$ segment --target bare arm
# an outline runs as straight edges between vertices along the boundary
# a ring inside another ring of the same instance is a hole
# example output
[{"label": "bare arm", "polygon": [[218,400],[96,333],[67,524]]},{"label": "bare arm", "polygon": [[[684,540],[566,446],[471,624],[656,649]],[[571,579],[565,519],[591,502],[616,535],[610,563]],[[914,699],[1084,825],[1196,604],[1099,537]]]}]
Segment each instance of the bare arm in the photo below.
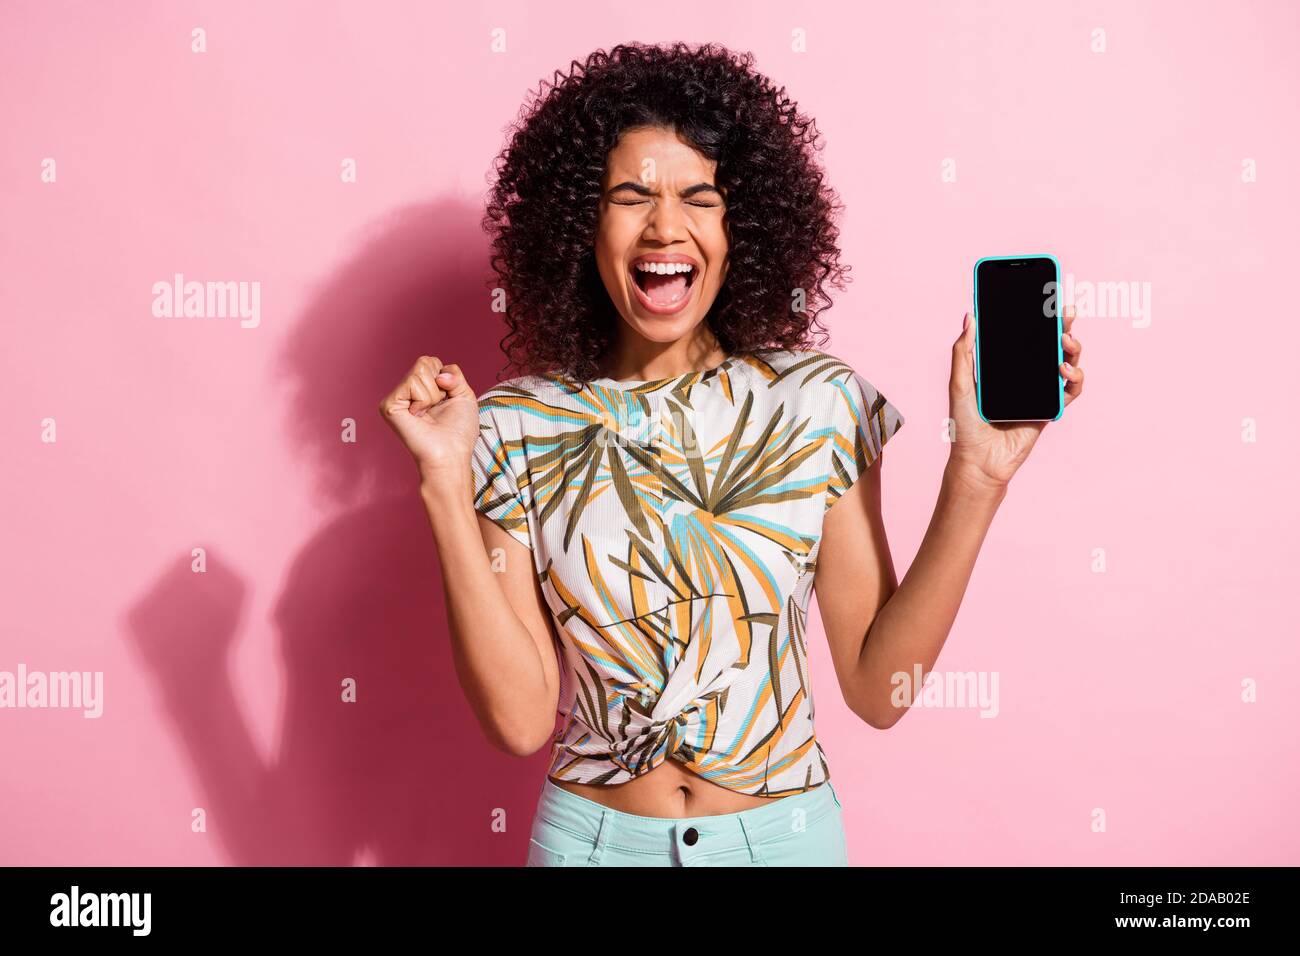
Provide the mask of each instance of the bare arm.
[{"label": "bare arm", "polygon": [[468,473],[459,495],[449,487],[423,485],[421,491],[439,555],[454,664],[459,682],[476,716],[495,747],[519,756],[531,754],[547,743],[554,728],[559,691],[559,672],[549,617],[528,549],[489,519],[476,513],[464,488],[468,487]]},{"label": "bare arm", "polygon": [[479,432],[479,404],[459,368],[427,356],[420,358],[405,379],[380,404],[380,412],[416,460],[420,475],[420,490],[439,556],[455,670],[468,701],[489,740],[502,751],[517,755],[532,754],[547,742],[554,728],[559,691],[559,677],[549,613],[527,547],[473,507],[471,457]]},{"label": "bare arm", "polygon": [[923,676],[932,669],[952,627],[986,532],[1006,491],[968,484],[951,466],[945,470],[933,516],[917,554],[900,585],[896,584],[879,504],[883,455],[826,514],[814,588],[842,692],[851,709],[870,725],[884,730],[898,721],[906,710],[892,705],[893,675],[902,671],[910,681],[918,663]]},{"label": "bare arm", "polygon": [[[974,323],[968,313],[963,331],[953,347],[950,395],[953,441],[932,518],[915,559],[901,583],[897,585],[881,514],[882,454],[832,506],[825,517],[814,586],[842,693],[850,708],[871,726],[883,729],[893,726],[907,709],[893,703],[894,675],[902,673],[910,680],[918,664],[923,678],[933,667],[953,625],[982,544],[1011,479],[1035,443],[1046,422],[984,423],[975,406],[973,370]],[[1082,393],[1083,372],[1077,365],[1082,346],[1071,333],[1074,309],[1065,310],[1063,348],[1073,364],[1062,364],[1067,406]]]}]

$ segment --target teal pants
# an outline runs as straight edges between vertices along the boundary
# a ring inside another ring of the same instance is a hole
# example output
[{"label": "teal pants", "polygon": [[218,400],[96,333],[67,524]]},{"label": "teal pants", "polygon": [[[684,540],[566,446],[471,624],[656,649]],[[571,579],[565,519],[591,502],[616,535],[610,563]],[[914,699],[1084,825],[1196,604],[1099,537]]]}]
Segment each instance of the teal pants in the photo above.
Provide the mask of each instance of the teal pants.
[{"label": "teal pants", "polygon": [[526,866],[848,866],[841,804],[829,780],[807,791],[771,800],[770,804],[732,813],[681,818],[651,817],[616,811],[558,786],[546,777],[530,837]]}]

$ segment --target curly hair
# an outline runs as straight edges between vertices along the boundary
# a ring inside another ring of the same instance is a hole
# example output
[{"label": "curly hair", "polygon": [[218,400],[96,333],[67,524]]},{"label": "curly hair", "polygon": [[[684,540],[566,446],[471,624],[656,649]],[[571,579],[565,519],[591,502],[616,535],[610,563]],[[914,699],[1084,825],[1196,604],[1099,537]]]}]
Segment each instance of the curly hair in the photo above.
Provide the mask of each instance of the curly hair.
[{"label": "curly hair", "polygon": [[[557,70],[552,83],[543,82],[509,131],[509,142],[494,161],[495,178],[481,224],[491,238],[491,263],[496,285],[504,291],[507,332],[500,344],[510,364],[528,374],[561,371],[583,383],[597,376],[598,363],[614,340],[619,316],[600,279],[593,251],[607,157],[625,130],[641,125],[670,128],[716,164],[717,186],[725,192],[729,272],[705,320],[727,354],[812,347],[811,333],[826,336],[816,317],[831,303],[826,284],[842,290],[849,266],[840,264],[835,217],[841,207],[812,154],[821,148],[815,122],[767,78],[753,70],[753,53],[738,54],[712,43],[694,49],[681,42],[668,45],[625,44],[590,54],[584,64],[573,60],[568,76]],[[792,309],[794,290],[804,291],[803,312]]]}]

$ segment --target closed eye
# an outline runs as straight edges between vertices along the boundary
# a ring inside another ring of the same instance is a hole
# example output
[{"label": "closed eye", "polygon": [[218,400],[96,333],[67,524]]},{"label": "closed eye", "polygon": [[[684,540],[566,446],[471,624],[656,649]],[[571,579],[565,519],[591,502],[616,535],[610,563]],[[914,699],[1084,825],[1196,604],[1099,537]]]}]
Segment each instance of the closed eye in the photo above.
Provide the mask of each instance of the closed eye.
[{"label": "closed eye", "polygon": [[[702,208],[717,208],[721,205],[716,203],[689,201],[687,204]],[[648,200],[611,200],[612,204],[625,205],[633,205],[642,204]]]}]

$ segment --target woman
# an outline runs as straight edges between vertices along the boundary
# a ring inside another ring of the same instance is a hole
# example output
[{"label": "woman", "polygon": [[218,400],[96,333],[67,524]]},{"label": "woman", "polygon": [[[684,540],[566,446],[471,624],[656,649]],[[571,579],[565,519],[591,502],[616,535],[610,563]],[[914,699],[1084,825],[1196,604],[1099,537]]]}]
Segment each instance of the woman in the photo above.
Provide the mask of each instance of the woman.
[{"label": "woman", "polygon": [[[380,409],[414,457],[442,566],[456,671],[483,729],[498,748],[523,756],[550,744],[551,761],[530,838],[527,865],[847,865],[841,807],[815,733],[803,631],[813,583],[842,693],[852,710],[874,728],[890,728],[904,712],[891,702],[891,675],[931,669],[948,634],[991,518],[1044,423],[989,426],[976,413],[972,373],[973,324],[968,314],[953,350],[949,393],[954,436],[933,519],[905,581],[897,583],[880,512],[882,447],[904,419],[862,374],[808,341],[831,285],[842,287],[833,194],[813,159],[816,127],[744,57],[716,48],[622,46],[592,55],[537,98],[500,157],[485,224],[493,236],[493,265],[505,296],[506,354],[525,371],[476,397],[452,356],[422,356]],[[1068,403],[1080,393],[1083,372],[1063,363]],[[1080,344],[1067,333],[1063,349],[1076,365]]]}]

